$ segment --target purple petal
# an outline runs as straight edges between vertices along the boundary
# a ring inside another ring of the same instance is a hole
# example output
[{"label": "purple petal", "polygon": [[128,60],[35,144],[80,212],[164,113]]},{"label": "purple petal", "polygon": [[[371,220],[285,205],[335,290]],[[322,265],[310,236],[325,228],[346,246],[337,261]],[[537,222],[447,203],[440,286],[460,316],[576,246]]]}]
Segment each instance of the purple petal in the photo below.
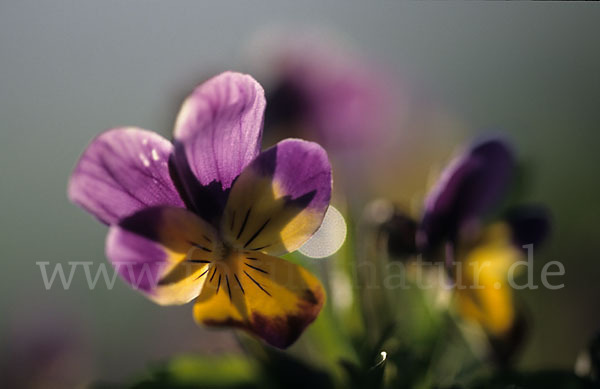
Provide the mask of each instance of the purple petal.
[{"label": "purple petal", "polygon": [[253,164],[253,168],[262,175],[267,177],[271,176],[278,188],[278,192],[292,200],[300,198],[308,193],[315,193],[311,197],[311,201],[307,203],[307,207],[324,213],[328,207],[331,196],[332,182],[331,166],[326,152],[319,144],[298,139],[287,139],[266,150],[259,156]]},{"label": "purple petal", "polygon": [[319,228],[330,202],[332,183],[331,167],[325,150],[316,143],[293,139],[287,139],[261,153],[242,173],[232,188],[221,225],[222,230],[228,241],[239,249],[262,251],[275,255],[296,250]]},{"label": "purple petal", "polygon": [[199,186],[205,187],[214,186],[208,193],[201,197],[221,196],[226,198],[226,192],[240,173],[258,154],[260,150],[265,103],[264,92],[261,86],[250,76],[232,72],[225,72],[201,84],[185,101],[178,116],[174,132],[176,148],[175,153],[175,164],[190,198],[194,201],[196,206],[203,207],[203,202],[197,200]]},{"label": "purple petal", "polygon": [[94,139],[84,152],[72,173],[68,188],[69,199],[79,205],[105,223],[112,224],[125,217],[150,206],[165,205],[183,207],[184,205],[170,177],[168,163],[172,150],[172,144],[157,134],[137,128],[118,128],[104,132]]},{"label": "purple petal", "polygon": [[474,221],[478,220],[497,203],[505,192],[509,184],[514,166],[514,159],[512,150],[504,140],[497,138],[493,138],[475,144],[465,153],[456,159],[444,170],[437,184],[426,198],[424,213],[417,239],[419,244],[422,248],[435,246],[445,239],[455,239],[461,228]]},{"label": "purple petal", "polygon": [[154,207],[145,209],[130,216],[111,226],[106,243],[106,255],[124,280],[133,287],[145,293],[152,299],[161,304],[178,304],[188,302],[199,294],[204,281],[199,275],[203,273],[217,251],[215,247],[217,237],[214,229],[193,213],[185,209],[170,207]]}]

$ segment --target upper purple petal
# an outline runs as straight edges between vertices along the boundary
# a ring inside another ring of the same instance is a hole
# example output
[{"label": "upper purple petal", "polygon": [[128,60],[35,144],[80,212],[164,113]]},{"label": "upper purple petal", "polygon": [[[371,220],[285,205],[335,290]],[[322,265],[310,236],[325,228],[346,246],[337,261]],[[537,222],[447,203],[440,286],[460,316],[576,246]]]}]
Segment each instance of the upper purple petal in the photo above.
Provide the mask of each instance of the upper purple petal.
[{"label": "upper purple petal", "polygon": [[501,199],[509,184],[514,166],[514,158],[513,153],[506,141],[498,138],[492,138],[477,143],[451,163],[443,172],[437,184],[426,198],[424,212],[417,238],[419,244],[422,248],[434,246],[444,239],[454,239],[462,227],[468,223],[480,218]]},{"label": "upper purple petal", "polygon": [[175,146],[174,162],[183,188],[194,210],[206,220],[216,224],[225,205],[229,188],[240,173],[260,152],[264,110],[266,105],[263,88],[250,76],[232,72],[225,72],[209,80],[197,87],[184,103],[177,118],[174,132]]},{"label": "upper purple petal", "polygon": [[170,142],[155,133],[137,128],[118,128],[104,132],[94,139],[81,156],[71,176],[68,187],[69,200],[79,205],[105,223],[112,224],[137,211],[152,206],[165,205],[185,207],[170,177],[168,163],[173,148]]},{"label": "upper purple petal", "polygon": [[263,89],[251,76],[232,72],[225,72],[201,84],[185,101],[178,116],[174,132],[175,140],[183,145],[185,156],[191,170],[202,185],[208,185],[215,180],[225,189],[229,188],[242,169],[256,157],[260,150],[264,109],[266,104]]}]

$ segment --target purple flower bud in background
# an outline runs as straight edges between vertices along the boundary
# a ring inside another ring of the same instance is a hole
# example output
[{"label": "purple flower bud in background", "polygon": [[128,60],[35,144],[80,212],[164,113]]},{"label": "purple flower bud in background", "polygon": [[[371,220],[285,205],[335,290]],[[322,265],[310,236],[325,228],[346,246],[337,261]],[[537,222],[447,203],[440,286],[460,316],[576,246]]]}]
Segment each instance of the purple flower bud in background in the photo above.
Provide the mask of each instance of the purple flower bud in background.
[{"label": "purple flower bud in background", "polygon": [[285,136],[300,136],[321,142],[328,148],[360,148],[375,145],[383,139],[386,132],[397,127],[398,118],[402,116],[403,107],[394,78],[378,65],[352,52],[328,34],[284,31],[272,32],[264,39],[258,38],[250,51],[256,70],[264,74],[268,103],[265,115],[265,131],[267,136],[273,136],[272,131],[283,131]]}]

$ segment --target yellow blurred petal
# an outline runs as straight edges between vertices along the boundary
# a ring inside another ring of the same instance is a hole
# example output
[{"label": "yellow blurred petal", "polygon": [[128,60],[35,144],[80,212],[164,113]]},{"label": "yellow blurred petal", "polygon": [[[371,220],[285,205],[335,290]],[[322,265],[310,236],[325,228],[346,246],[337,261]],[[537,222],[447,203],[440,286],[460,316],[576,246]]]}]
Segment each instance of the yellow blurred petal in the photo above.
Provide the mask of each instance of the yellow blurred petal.
[{"label": "yellow blurred petal", "polygon": [[469,251],[462,263],[461,273],[462,283],[466,288],[457,290],[457,297],[458,309],[463,317],[477,322],[489,333],[496,336],[503,335],[512,328],[516,318],[513,296],[507,278],[509,269],[512,264],[519,260],[522,254],[511,242],[510,231],[505,224],[495,224],[487,229],[481,242]]},{"label": "yellow blurred petal", "polygon": [[515,319],[512,295],[505,285],[497,289],[491,285],[486,285],[485,289],[471,290],[467,289],[458,291],[457,297],[458,301],[459,309],[463,317],[477,322],[489,333],[496,336],[502,335],[511,329]]}]

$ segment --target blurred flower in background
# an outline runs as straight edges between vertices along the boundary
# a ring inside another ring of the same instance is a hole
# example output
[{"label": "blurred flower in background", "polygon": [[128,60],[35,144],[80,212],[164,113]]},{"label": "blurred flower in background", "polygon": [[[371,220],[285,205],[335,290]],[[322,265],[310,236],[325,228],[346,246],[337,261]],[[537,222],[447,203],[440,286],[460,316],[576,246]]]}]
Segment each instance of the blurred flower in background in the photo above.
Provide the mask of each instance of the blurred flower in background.
[{"label": "blurred flower in background", "polygon": [[7,338],[2,341],[2,347],[0,353],[0,374],[2,385],[7,388],[50,389],[71,388],[82,387],[94,377],[92,373],[93,365],[92,349],[88,340],[89,334],[85,332],[85,326],[71,314],[57,307],[50,310],[38,309],[33,315],[29,311],[17,317],[13,317],[8,324]]},{"label": "blurred flower in background", "polygon": [[[463,318],[478,324],[489,337],[492,356],[501,365],[508,363],[523,341],[525,328],[524,315],[514,300],[509,278],[510,269],[518,262],[526,259],[523,246],[530,245],[537,247],[548,235],[550,227],[549,213],[544,207],[536,205],[521,205],[499,213],[498,207],[509,192],[513,180],[517,162],[512,148],[505,139],[490,137],[475,142],[453,159],[443,171],[425,199],[422,214],[418,222],[413,221],[410,216],[396,211],[381,227],[387,235],[389,253],[396,258],[409,258],[420,252],[422,260],[445,265],[449,278],[439,280],[441,288],[450,288],[455,291],[456,307]],[[497,215],[492,223],[489,218],[495,211]]]},{"label": "blurred flower in background", "polygon": [[268,98],[265,120],[266,135],[270,140],[292,135],[318,141],[333,152],[348,149],[355,151],[363,148],[376,146],[386,140],[386,135],[397,126],[403,115],[404,107],[395,78],[375,61],[364,58],[330,33],[308,30],[294,31],[274,28],[257,35],[249,47],[251,67],[264,83]]}]

